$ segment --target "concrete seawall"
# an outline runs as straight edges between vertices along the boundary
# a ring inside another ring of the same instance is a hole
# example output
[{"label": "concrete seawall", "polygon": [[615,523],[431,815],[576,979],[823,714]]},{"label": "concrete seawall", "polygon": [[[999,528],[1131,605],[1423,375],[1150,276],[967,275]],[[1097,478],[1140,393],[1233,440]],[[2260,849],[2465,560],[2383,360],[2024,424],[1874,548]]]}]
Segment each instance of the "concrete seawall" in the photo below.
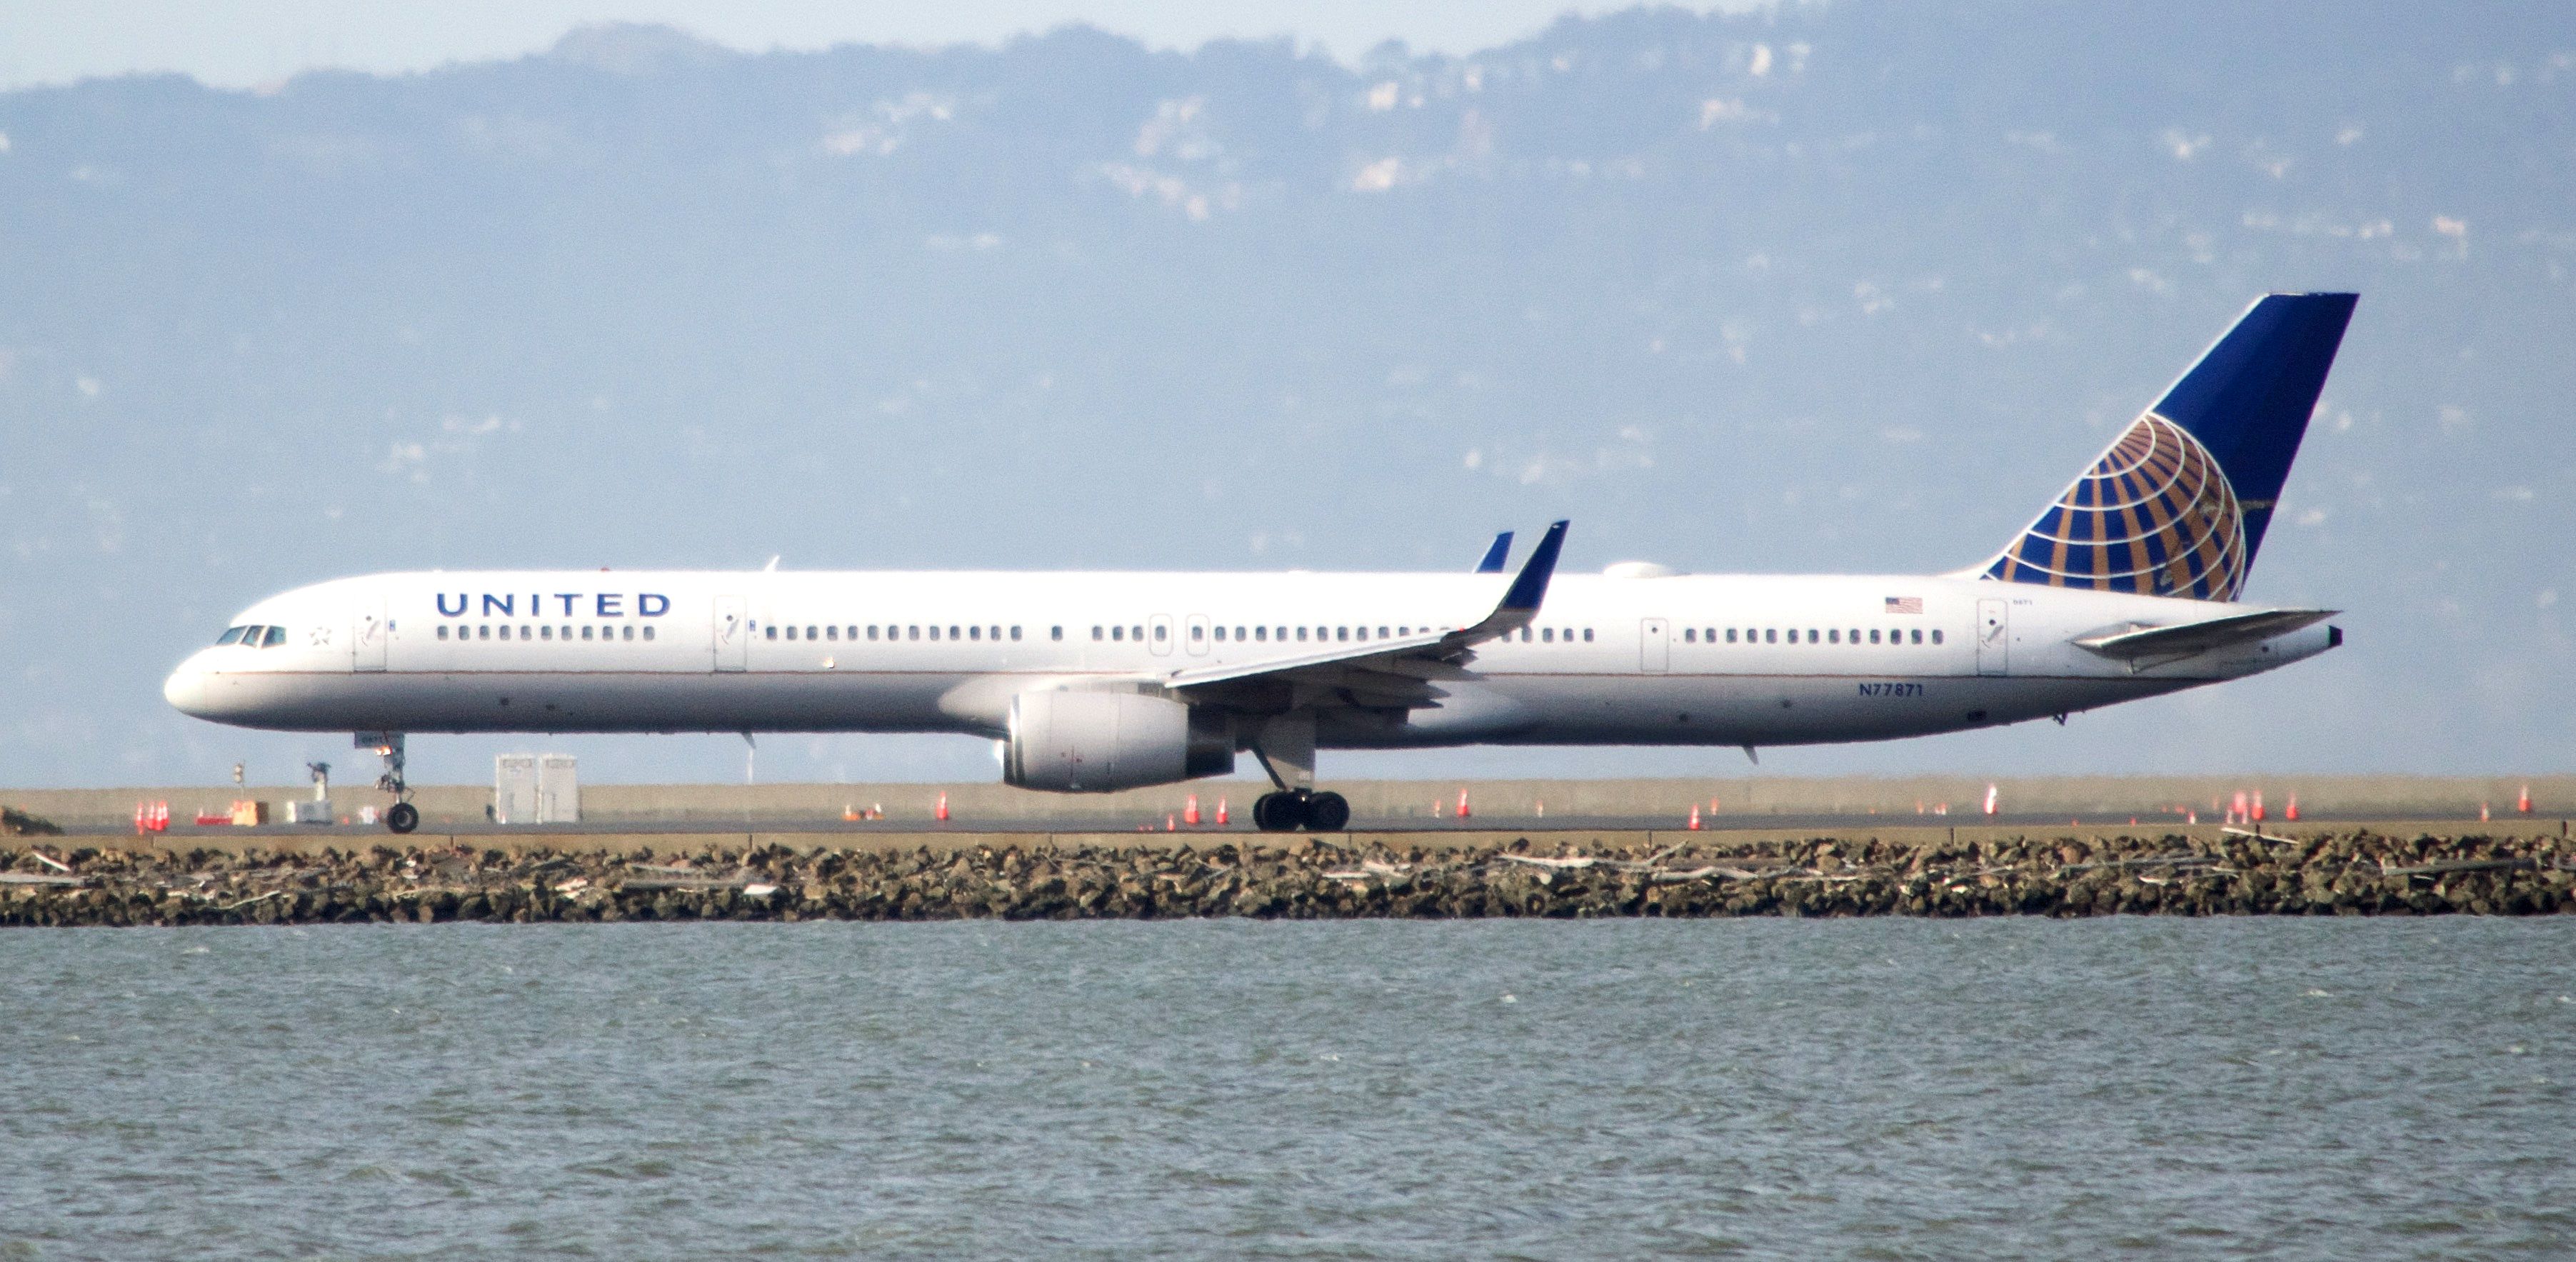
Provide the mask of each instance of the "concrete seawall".
[{"label": "concrete seawall", "polygon": [[319,838],[241,839],[238,848],[93,848],[71,840],[19,838],[0,845],[0,924],[19,926],[680,920],[1473,917],[2230,914],[2353,915],[2576,913],[2576,845],[2558,822],[2448,833],[2366,827],[2291,831],[1896,829],[1860,836],[1687,832],[1358,833],[1311,837],[1096,834],[881,834],[814,845],[812,835],[739,833],[547,838],[413,837],[408,845],[338,848]]},{"label": "concrete seawall", "polygon": [[[1991,782],[2005,814],[2180,824],[2184,808],[2208,814],[2239,792],[2262,792],[2275,819],[2295,795],[2308,815],[2342,818],[2473,819],[2484,804],[2499,818],[2510,814],[2526,786],[2542,813],[2565,813],[2576,800],[2576,776],[2485,777],[2247,775],[2242,776],[1969,778],[1965,777],[1712,777],[1707,779],[1330,781],[1349,800],[1357,822],[1390,825],[1449,818],[1463,789],[1476,815],[1500,820],[1603,819],[1682,822],[1695,805],[1709,821],[1756,822],[1766,816],[1880,816],[1903,820],[1973,819]],[[1048,795],[988,782],[950,784],[584,785],[583,820],[592,826],[803,826],[881,810],[888,822],[929,824],[943,795],[960,826],[1131,829],[1182,812],[1193,795],[1211,819],[1221,798],[1241,820],[1266,783],[1211,781],[1099,795]],[[266,801],[281,820],[286,801],[310,797],[310,786],[144,786],[119,788],[0,790],[0,802],[81,831],[127,830],[138,802],[165,802],[182,826],[200,810],[219,810],[238,797]],[[485,825],[493,794],[488,786],[423,786],[414,793],[428,831]],[[389,800],[373,789],[352,785],[334,790],[339,815]]]}]

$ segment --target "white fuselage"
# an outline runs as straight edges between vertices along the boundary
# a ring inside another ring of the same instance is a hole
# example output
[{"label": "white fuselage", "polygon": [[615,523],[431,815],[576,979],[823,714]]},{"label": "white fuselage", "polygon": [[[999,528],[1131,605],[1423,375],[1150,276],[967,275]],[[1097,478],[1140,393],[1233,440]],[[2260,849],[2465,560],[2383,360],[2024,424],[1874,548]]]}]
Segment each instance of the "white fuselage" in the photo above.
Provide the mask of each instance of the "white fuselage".
[{"label": "white fuselage", "polygon": [[[546,571],[395,573],[321,583],[256,603],[234,625],[283,630],[197,652],[170,677],[165,694],[185,713],[251,728],[356,732],[943,732],[1002,737],[1012,697],[1027,690],[1152,682],[1175,671],[1309,654],[1321,647],[1470,625],[1491,608],[1510,576],[1481,574]],[[2030,720],[2261,672],[2328,648],[2326,626],[2135,669],[2072,642],[2122,624],[2182,624],[2250,607],[2016,584],[1962,577],[1674,575],[1635,577],[1558,575],[1528,631],[1476,646],[1468,678],[1445,682],[1439,705],[1404,711],[1322,691],[1291,702],[1315,709],[1317,745],[1343,749],[1486,743],[1752,746],[1887,739]]]}]

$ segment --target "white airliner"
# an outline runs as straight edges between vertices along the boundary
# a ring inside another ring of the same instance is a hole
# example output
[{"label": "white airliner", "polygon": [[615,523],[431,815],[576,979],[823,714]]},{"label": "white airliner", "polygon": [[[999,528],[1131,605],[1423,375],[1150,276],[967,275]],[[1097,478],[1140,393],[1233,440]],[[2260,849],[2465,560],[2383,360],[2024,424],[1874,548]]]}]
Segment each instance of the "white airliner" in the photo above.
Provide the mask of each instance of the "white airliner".
[{"label": "white airliner", "polygon": [[407,732],[919,732],[973,734],[1001,742],[1005,781],[1032,789],[1092,793],[1227,773],[1249,751],[1277,787],[1254,805],[1261,829],[1344,828],[1348,803],[1314,787],[1315,750],[1499,744],[1761,746],[1903,738],[2054,716],[2263,672],[2341,644],[2329,611],[2236,604],[2356,299],[2347,293],[2263,297],[2023,532],[1987,563],[1941,576],[1693,575],[1627,562],[1595,575],[1554,575],[1567,523],[1555,523],[1515,574],[1502,575],[1506,536],[1473,573],[1151,573],[516,571],[393,573],[323,582],[258,601],[168,678],[165,697],[184,713],[237,726],[349,733],[384,756],[394,831],[418,825],[402,776]]}]

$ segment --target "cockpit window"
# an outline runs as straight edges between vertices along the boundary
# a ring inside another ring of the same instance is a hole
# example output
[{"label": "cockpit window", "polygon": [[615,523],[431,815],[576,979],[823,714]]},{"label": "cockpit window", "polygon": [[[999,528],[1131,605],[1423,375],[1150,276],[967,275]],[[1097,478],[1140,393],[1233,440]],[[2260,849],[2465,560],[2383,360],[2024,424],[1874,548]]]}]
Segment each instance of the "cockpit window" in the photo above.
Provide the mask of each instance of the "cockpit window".
[{"label": "cockpit window", "polygon": [[286,640],[286,632],[282,626],[268,626],[265,630],[265,635],[261,643],[261,648],[282,646]]},{"label": "cockpit window", "polygon": [[234,626],[227,629],[216,642],[217,646],[233,645],[242,639],[245,631],[249,629],[245,626]]}]

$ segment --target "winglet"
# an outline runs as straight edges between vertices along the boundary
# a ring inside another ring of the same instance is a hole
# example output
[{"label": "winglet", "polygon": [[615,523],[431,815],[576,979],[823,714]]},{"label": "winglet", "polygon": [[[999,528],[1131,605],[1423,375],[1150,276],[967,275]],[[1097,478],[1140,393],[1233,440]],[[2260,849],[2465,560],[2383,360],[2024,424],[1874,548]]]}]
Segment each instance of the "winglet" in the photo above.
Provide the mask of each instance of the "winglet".
[{"label": "winglet", "polygon": [[1550,526],[1496,609],[1496,614],[1528,614],[1537,611],[1549,584],[1569,524],[1568,520],[1558,520]]},{"label": "winglet", "polygon": [[1499,573],[1504,572],[1514,532],[1507,530],[1498,534],[1473,571],[1478,574]]}]

